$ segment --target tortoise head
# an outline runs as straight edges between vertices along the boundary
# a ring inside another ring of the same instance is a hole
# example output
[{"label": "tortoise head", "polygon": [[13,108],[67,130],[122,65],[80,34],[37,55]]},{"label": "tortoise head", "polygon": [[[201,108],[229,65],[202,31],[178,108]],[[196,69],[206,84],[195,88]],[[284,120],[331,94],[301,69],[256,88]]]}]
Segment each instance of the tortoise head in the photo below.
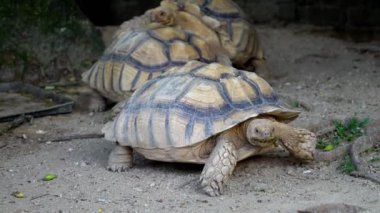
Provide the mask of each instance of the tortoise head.
[{"label": "tortoise head", "polygon": [[160,6],[151,10],[150,15],[150,20],[153,22],[159,23],[166,26],[170,26],[175,24],[175,15],[178,10],[178,8],[174,1],[162,1]]},{"label": "tortoise head", "polygon": [[268,119],[253,119],[248,121],[246,128],[246,136],[248,141],[253,145],[262,147],[272,145],[275,141],[275,137],[274,130],[275,132],[274,126],[272,121]]}]

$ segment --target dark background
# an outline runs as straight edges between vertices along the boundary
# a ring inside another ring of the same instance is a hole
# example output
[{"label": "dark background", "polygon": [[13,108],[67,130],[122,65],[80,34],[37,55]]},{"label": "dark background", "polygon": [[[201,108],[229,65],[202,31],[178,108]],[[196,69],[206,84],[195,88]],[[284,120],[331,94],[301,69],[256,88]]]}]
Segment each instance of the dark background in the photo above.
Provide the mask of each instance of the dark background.
[{"label": "dark background", "polygon": [[[334,30],[353,34],[357,33],[362,34],[367,34],[368,39],[375,39],[375,33],[379,33],[380,23],[380,1],[378,0],[318,0],[235,0],[245,11],[250,16],[252,21],[256,23],[270,23],[277,22],[286,24],[289,23],[299,23],[333,27]],[[159,4],[159,0],[146,1],[134,0],[113,0],[109,1],[103,0],[92,1],[82,0],[75,0],[85,15],[88,16],[93,23],[100,26],[107,25],[117,25],[132,17],[143,13],[146,9],[154,7]]]},{"label": "dark background", "polygon": [[[80,81],[82,72],[90,67],[102,53],[105,47],[100,31],[104,32],[105,28],[96,28],[111,25],[117,26],[133,17],[142,14],[148,9],[159,5],[160,0],[65,0],[0,0],[0,82],[15,81],[22,81],[36,84],[63,81]],[[380,40],[380,0],[280,0],[235,0],[249,16],[252,23],[283,27],[287,25],[302,24],[312,25],[313,30],[356,42],[365,42],[375,40]]]}]

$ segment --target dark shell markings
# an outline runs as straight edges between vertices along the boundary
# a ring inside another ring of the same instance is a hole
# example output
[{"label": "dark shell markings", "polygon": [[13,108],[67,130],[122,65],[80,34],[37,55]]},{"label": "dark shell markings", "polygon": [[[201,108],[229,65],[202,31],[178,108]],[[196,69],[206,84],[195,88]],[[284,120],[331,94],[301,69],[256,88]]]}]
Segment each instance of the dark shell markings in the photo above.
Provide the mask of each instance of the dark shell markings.
[{"label": "dark shell markings", "polygon": [[153,148],[183,147],[200,142],[210,137],[234,126],[248,119],[263,114],[270,114],[285,120],[293,120],[299,112],[286,109],[268,84],[254,73],[242,71],[216,63],[206,64],[196,61],[192,61],[180,68],[173,69],[158,77],[149,81],[136,91],[128,103],[113,123],[115,138],[119,141],[125,142],[131,147]]},{"label": "dark shell markings", "polygon": [[147,81],[160,75],[169,69],[173,67],[183,66],[188,60],[198,60],[206,63],[210,63],[216,61],[216,56],[211,51],[206,42],[196,35],[173,28],[163,27],[152,29],[137,29],[118,34],[118,36],[101,57],[88,71],[83,74],[83,81],[87,83],[93,88],[99,91],[106,97],[120,101],[124,99],[123,96],[126,92],[133,92]]}]

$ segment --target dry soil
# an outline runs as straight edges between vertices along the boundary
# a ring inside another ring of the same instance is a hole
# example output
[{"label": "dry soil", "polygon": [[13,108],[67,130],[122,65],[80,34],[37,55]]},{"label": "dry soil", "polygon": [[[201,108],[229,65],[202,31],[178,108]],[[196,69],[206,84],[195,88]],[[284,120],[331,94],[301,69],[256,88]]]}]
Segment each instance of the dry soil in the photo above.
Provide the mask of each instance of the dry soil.
[{"label": "dry soil", "polygon": [[[75,112],[71,114],[35,119],[32,124],[26,124],[0,137],[0,141],[8,145],[0,149],[0,212],[292,212],[323,203],[344,203],[361,206],[376,212],[380,212],[380,186],[368,180],[352,177],[337,171],[338,162],[327,163],[317,162],[309,164],[301,164],[289,158],[256,157],[240,162],[235,170],[228,188],[221,197],[207,197],[199,188],[198,179],[203,166],[197,165],[153,162],[136,155],[136,166],[128,172],[120,173],[112,173],[105,169],[108,156],[114,145],[102,139],[88,139],[46,144],[45,140],[75,133],[86,133],[99,132],[109,116],[109,112],[92,114]],[[337,39],[325,34],[317,33],[313,28],[306,26],[292,26],[275,28],[267,26],[257,26],[272,72],[267,79],[277,92],[307,105],[308,111],[304,110],[299,118],[292,125],[304,127],[326,120],[355,115],[372,119],[380,118],[380,46],[378,42],[364,43],[354,43]],[[48,182],[40,180],[49,172],[57,174],[57,179]],[[25,192],[25,198],[15,198],[11,194],[16,191]]]}]

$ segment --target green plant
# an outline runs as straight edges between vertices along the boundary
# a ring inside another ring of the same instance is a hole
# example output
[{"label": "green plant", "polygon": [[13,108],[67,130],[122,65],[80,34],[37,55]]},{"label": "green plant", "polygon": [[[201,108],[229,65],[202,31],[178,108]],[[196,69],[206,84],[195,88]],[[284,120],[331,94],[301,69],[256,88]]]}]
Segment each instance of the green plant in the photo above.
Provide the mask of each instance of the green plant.
[{"label": "green plant", "polygon": [[341,122],[335,122],[335,126],[336,132],[338,137],[348,141],[351,141],[359,137],[363,134],[363,128],[368,125],[369,121],[369,119],[368,118],[360,119],[355,116],[354,116],[345,124]]},{"label": "green plant", "polygon": [[379,162],[380,161],[380,157],[374,157],[369,160],[371,162]]},{"label": "green plant", "polygon": [[332,150],[342,142],[345,141],[350,142],[359,137],[363,135],[363,129],[367,126],[369,122],[368,118],[361,119],[357,117],[354,115],[351,119],[346,122],[338,121],[334,121],[334,124],[335,128],[333,133],[330,137],[324,138],[322,138],[317,141],[316,148],[328,151]]},{"label": "green plant", "polygon": [[41,32],[50,33],[60,31],[64,28],[68,32],[80,35],[83,31],[78,20],[83,18],[74,1],[43,0],[26,1],[18,0],[2,0],[2,4],[0,6],[0,22],[1,26],[0,33],[0,39],[12,39],[12,35],[15,33],[24,33],[24,26],[34,26],[41,30]]},{"label": "green plant", "polygon": [[301,106],[300,102],[296,100],[295,100],[291,102],[290,105],[292,108],[300,108]]},{"label": "green plant", "polygon": [[1,0],[0,9],[0,69],[15,73],[14,74],[13,80],[30,81],[34,83],[54,81],[60,78],[70,78],[70,76],[60,75],[59,71],[54,67],[56,60],[62,60],[68,63],[75,74],[79,73],[90,66],[88,62],[85,66],[81,66],[81,61],[88,61],[93,62],[104,49],[104,45],[100,33],[87,19],[81,12],[74,1],[44,0],[35,0],[31,1],[21,0]]},{"label": "green plant", "polygon": [[340,165],[339,165],[338,169],[342,172],[348,174],[349,174],[356,170],[351,158],[349,155],[346,155],[344,159]]}]

